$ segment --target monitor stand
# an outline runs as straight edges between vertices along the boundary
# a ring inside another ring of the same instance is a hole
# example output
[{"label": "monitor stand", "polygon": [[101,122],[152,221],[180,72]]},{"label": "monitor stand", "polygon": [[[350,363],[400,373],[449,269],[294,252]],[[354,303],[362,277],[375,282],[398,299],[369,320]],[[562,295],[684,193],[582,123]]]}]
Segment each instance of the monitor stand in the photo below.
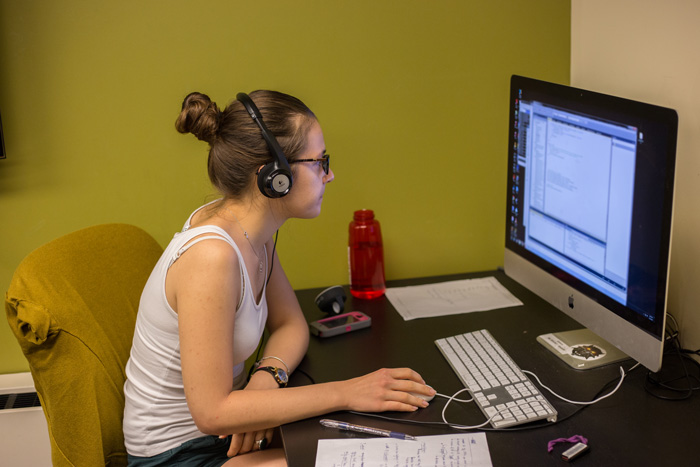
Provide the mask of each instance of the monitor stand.
[{"label": "monitor stand", "polygon": [[574,369],[581,370],[591,369],[621,361],[630,358],[626,354],[588,329],[579,329],[577,330],[546,334],[537,337],[537,341],[559,358]]}]

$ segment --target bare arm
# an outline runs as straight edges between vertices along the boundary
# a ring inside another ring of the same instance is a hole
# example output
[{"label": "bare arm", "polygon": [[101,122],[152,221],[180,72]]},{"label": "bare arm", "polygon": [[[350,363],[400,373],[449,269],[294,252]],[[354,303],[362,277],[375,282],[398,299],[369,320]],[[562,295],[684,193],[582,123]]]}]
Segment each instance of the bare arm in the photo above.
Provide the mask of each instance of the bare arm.
[{"label": "bare arm", "polygon": [[[211,434],[225,435],[266,429],[286,423],[338,410],[384,411],[388,410],[411,411],[423,405],[423,401],[407,392],[428,392],[421,377],[410,369],[385,369],[351,380],[293,388],[280,389],[268,373],[255,374],[245,391],[232,391],[233,367],[232,351],[235,310],[240,294],[240,272],[237,258],[231,247],[220,241],[203,241],[194,246],[172,266],[165,289],[174,291],[180,329],[181,353],[184,388],[191,414],[200,431]],[[287,364],[295,368],[303,356],[308,342],[306,324],[298,304],[281,268],[278,263],[270,281],[269,300],[271,337],[265,352],[288,360]]]}]

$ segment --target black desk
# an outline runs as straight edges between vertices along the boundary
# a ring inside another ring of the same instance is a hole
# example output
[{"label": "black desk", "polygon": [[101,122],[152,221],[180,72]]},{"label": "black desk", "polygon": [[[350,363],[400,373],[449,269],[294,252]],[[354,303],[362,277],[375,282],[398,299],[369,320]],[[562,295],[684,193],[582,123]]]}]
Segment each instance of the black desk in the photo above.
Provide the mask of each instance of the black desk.
[{"label": "black desk", "polygon": [[[579,328],[578,324],[500,272],[486,273],[494,276],[523,302],[524,306],[452,316],[404,321],[385,297],[374,300],[353,300],[348,291],[346,311],[359,310],[372,317],[372,328],[324,339],[312,336],[308,352],[300,367],[318,383],[351,378],[384,367],[411,367],[440,393],[450,395],[464,388],[434,344],[435,339],[473,330],[487,328],[523,370],[533,371],[546,385],[571,400],[588,401],[608,382],[619,379],[619,365],[584,371],[571,370],[535,341],[539,334]],[[579,407],[558,400],[543,390],[546,396],[559,412],[558,423],[539,424],[537,429],[486,431],[493,466],[529,466],[568,465],[559,455],[568,445],[558,445],[550,455],[547,451],[547,442],[553,439],[581,435],[589,439],[590,452],[575,461],[577,466],[665,466],[698,465],[700,437],[700,396],[677,402],[662,401],[646,392],[643,385],[648,371],[641,366],[629,374],[617,394],[571,416]],[[326,439],[364,436],[321,427],[319,421],[322,417],[315,417],[282,426],[281,433],[288,462],[291,467],[314,466],[318,439]],[[459,432],[448,427],[406,424],[341,412],[327,417],[417,435],[430,435]],[[449,422],[477,426],[485,420],[474,404],[452,403],[446,414]],[[445,399],[435,398],[429,407],[410,414],[392,412],[382,414],[407,420],[440,421]],[[298,290],[297,295],[308,321],[324,317],[312,301],[321,289]],[[462,275],[390,282],[389,286],[401,286],[485,276],[485,274]],[[309,385],[309,380],[299,371],[291,377],[291,385]],[[621,364],[628,370],[633,363],[629,360]],[[673,363],[668,358],[663,367]]]}]

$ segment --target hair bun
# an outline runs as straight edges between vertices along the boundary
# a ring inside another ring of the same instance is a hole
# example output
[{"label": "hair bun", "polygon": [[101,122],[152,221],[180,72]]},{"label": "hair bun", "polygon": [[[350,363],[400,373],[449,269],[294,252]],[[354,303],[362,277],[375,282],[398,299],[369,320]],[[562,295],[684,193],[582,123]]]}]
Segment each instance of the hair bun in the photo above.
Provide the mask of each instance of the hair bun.
[{"label": "hair bun", "polygon": [[198,92],[194,92],[186,96],[183,102],[181,112],[176,121],[175,125],[178,132],[183,133],[191,133],[196,136],[199,140],[205,141],[211,144],[215,139],[218,129],[220,112],[217,106],[207,95]]}]

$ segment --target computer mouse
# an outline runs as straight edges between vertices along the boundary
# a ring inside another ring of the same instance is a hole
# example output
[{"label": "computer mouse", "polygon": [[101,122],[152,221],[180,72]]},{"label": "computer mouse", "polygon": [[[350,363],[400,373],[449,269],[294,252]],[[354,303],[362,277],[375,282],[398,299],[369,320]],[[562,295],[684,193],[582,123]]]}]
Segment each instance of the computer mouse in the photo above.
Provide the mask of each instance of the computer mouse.
[{"label": "computer mouse", "polygon": [[[428,402],[432,401],[434,399],[435,395],[431,396],[428,396],[428,395],[411,392],[409,393],[414,396],[422,399]],[[432,387],[428,385],[427,386],[432,389]]]}]

